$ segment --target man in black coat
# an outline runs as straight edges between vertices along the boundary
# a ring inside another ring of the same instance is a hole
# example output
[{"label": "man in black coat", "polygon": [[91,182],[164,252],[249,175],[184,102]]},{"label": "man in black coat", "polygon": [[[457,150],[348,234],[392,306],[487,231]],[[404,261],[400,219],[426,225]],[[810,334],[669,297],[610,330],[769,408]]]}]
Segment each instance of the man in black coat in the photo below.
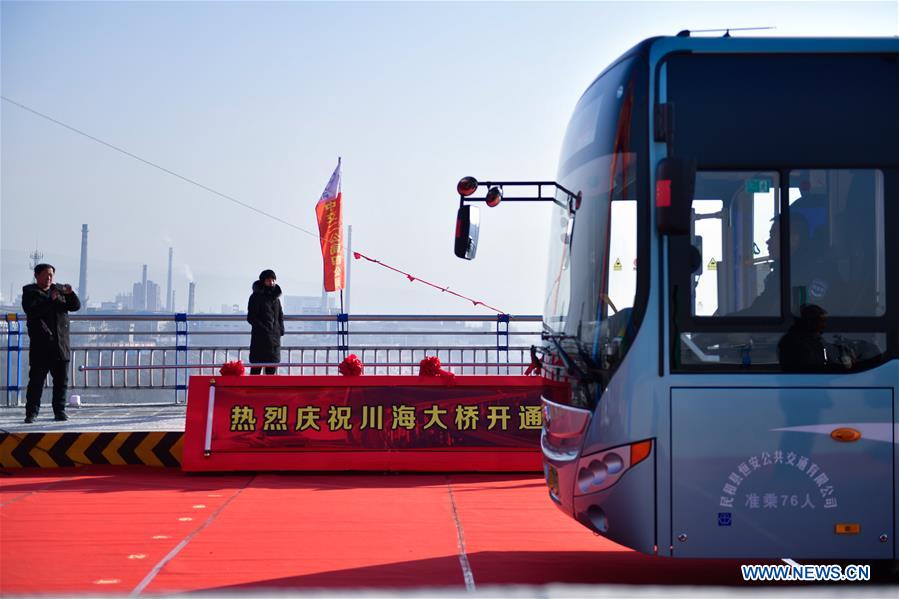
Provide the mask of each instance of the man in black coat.
[{"label": "man in black coat", "polygon": [[[268,269],[261,272],[259,278],[252,286],[253,291],[249,299],[247,313],[247,320],[251,326],[250,363],[280,363],[280,339],[284,334],[283,313],[279,298],[282,293],[281,288],[276,283],[276,277],[274,271]],[[265,374],[275,374],[278,367],[265,367]],[[260,374],[261,367],[251,367],[251,374]]]},{"label": "man in black coat", "polygon": [[40,411],[42,390],[48,373],[52,375],[53,383],[52,404],[56,421],[64,421],[68,419],[65,412],[65,398],[68,380],[68,369],[70,356],[69,321],[68,312],[80,310],[80,300],[69,285],[54,284],[55,268],[48,264],[37,264],[34,269],[36,283],[23,286],[22,303],[27,319],[27,327],[30,340],[29,367],[29,380],[26,393],[26,412],[25,423],[32,423]]}]

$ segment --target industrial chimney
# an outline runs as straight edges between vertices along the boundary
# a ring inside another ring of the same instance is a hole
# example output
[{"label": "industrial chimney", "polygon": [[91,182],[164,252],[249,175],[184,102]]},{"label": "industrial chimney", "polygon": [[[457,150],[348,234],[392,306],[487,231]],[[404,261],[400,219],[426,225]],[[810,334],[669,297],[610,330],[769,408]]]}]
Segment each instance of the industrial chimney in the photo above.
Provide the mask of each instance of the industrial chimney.
[{"label": "industrial chimney", "polygon": [[195,282],[189,282],[188,302],[188,306],[187,313],[192,315],[195,311],[195,290],[196,286]]},{"label": "industrial chimney", "polygon": [[83,223],[82,228],[81,255],[80,262],[80,274],[79,279],[78,294],[82,302],[87,302],[87,287],[88,233],[88,225]]},{"label": "industrial chimney", "polygon": [[174,311],[174,306],[172,282],[173,256],[173,248],[170,247],[168,257],[168,271],[166,297],[166,311],[170,313]]},{"label": "industrial chimney", "polygon": [[142,274],[141,293],[142,297],[139,301],[141,310],[146,310],[148,305],[148,298],[149,296],[147,286],[147,273],[148,267],[145,263],[142,267]]}]

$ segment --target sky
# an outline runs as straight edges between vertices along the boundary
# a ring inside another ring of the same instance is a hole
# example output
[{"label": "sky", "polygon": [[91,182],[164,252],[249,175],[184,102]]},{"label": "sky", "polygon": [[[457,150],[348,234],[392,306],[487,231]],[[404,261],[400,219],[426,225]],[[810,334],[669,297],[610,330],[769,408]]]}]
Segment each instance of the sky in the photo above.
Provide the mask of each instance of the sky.
[{"label": "sky", "polygon": [[[352,249],[512,314],[541,314],[549,244],[550,205],[506,204],[482,211],[478,256],[470,263],[452,255],[458,180],[468,174],[483,180],[550,180],[555,178],[563,133],[578,98],[605,66],[642,39],[689,29],[768,26],[773,36],[896,36],[899,32],[898,2],[575,2],[424,3],[332,2],[1,2],[0,7],[0,88],[3,96],[171,172],[147,164],[6,101],[0,103],[0,294],[6,302],[31,280],[28,254],[38,248],[57,269],[57,281],[78,284],[82,223],[89,226],[88,296],[91,304],[108,301],[140,279],[142,263],[165,291],[168,248],[174,247],[176,310],[186,309],[188,280],[197,282],[197,310],[218,312],[223,304],[245,306],[251,284],[263,269],[272,268],[286,295],[321,295],[322,273],[314,207],[339,158],[343,158],[344,223],[352,226]],[[353,314],[486,314],[490,312],[368,262],[352,260],[347,301]],[[183,180],[172,172],[292,224],[284,224]]]}]

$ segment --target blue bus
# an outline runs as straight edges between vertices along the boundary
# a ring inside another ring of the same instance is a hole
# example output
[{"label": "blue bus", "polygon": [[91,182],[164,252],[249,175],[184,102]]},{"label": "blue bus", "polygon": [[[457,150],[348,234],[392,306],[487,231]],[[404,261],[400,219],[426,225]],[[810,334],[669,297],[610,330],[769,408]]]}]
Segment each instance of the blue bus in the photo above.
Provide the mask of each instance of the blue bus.
[{"label": "blue bus", "polygon": [[545,309],[546,361],[549,377],[569,381],[571,392],[547,392],[542,447],[550,497],[563,511],[597,533],[642,552],[677,557],[760,557],[896,559],[899,347],[899,40],[693,38],[686,35],[646,40],[618,59],[595,80],[577,104],[565,137],[558,174],[560,185],[583,196],[577,212],[555,208]]},{"label": "blue bus", "polygon": [[899,39],[694,38],[686,33],[642,41],[603,71],[578,101],[565,136],[557,176],[561,196],[577,197],[577,202],[557,201],[552,218],[544,316],[544,425],[541,441],[549,497],[562,511],[596,533],[643,553],[676,557],[896,559],[899,445]]}]

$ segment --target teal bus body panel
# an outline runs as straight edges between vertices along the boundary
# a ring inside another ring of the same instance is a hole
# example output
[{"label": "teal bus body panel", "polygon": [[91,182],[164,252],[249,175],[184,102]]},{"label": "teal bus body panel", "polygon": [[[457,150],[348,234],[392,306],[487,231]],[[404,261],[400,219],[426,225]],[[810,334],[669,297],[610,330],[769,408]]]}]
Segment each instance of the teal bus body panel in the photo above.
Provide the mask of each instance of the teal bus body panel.
[{"label": "teal bus body panel", "polygon": [[[694,388],[671,389],[672,439],[672,524],[675,557],[770,557],[774,555],[796,558],[887,559],[893,557],[894,395],[893,388]],[[841,427],[859,430],[862,439],[852,442],[835,441],[829,433]],[[858,534],[836,534],[838,525],[858,525]]]}]

